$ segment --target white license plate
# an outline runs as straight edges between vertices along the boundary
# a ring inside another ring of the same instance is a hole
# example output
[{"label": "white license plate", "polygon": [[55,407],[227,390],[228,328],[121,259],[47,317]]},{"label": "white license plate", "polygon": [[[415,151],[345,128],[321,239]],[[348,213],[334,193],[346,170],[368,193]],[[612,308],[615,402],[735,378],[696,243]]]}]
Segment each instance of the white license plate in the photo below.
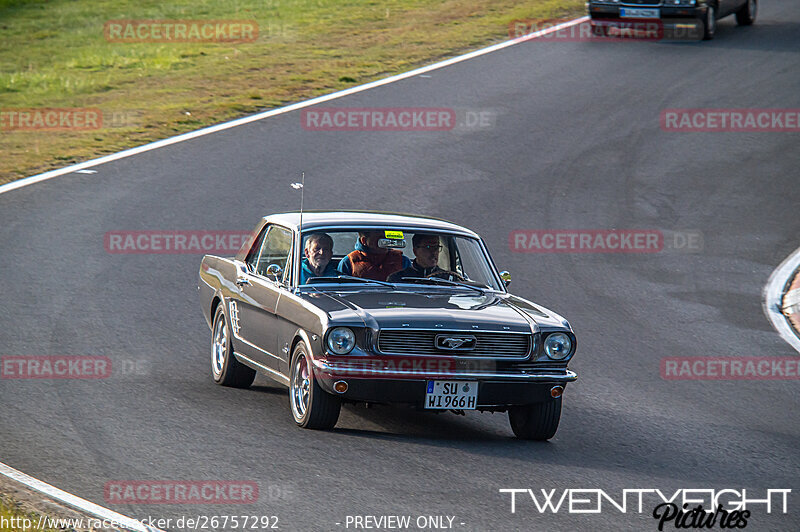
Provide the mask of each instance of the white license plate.
[{"label": "white license plate", "polygon": [[620,18],[633,18],[656,19],[660,19],[660,9],[651,9],[629,8],[620,8]]},{"label": "white license plate", "polygon": [[478,383],[471,381],[427,381],[427,389],[425,401],[425,409],[448,409],[473,410],[476,408],[478,388]]}]

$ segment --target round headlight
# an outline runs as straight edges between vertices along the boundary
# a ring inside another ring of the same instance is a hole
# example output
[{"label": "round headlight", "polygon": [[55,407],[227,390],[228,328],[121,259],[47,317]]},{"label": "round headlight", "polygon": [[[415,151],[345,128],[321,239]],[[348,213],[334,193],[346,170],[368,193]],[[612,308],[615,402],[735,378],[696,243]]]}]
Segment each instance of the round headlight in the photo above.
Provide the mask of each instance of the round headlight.
[{"label": "round headlight", "polygon": [[328,335],[327,344],[330,351],[341,356],[348,353],[355,347],[355,336],[352,330],[346,327],[337,327],[332,329]]},{"label": "round headlight", "polygon": [[550,359],[561,360],[568,356],[572,347],[572,343],[568,335],[563,333],[553,333],[546,338],[544,346],[545,352]]}]

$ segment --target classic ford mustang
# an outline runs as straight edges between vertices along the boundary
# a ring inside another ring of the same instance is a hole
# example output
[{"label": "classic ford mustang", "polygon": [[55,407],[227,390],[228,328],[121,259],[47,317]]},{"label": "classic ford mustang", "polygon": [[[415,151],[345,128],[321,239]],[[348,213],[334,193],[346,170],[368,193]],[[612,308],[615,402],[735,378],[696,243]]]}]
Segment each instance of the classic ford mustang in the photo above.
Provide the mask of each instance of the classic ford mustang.
[{"label": "classic ford mustang", "polygon": [[466,228],[435,218],[388,213],[308,211],[277,214],[260,219],[248,241],[233,259],[206,255],[201,264],[198,287],[203,314],[212,331],[211,364],[213,381],[225,386],[249,387],[258,371],[289,388],[289,406],[296,424],[305,428],[330,429],[336,424],[342,403],[404,403],[420,409],[462,411],[507,411],[513,433],[522,439],[547,440],[554,435],[559,424],[564,387],[578,377],[566,367],[576,350],[576,337],[567,321],[549,310],[507,292],[510,274],[497,271],[482,238]]}]

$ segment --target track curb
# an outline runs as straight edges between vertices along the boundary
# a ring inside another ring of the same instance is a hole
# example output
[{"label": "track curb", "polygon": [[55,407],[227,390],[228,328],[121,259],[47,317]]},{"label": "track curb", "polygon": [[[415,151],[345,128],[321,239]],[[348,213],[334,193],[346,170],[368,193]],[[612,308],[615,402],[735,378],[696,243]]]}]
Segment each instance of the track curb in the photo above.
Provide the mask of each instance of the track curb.
[{"label": "track curb", "polygon": [[800,301],[800,247],[787,257],[772,273],[764,288],[762,306],[765,314],[781,337],[800,354]]},{"label": "track curb", "polygon": [[793,328],[796,335],[800,338],[800,267],[792,274],[792,279],[787,289],[783,295],[781,302],[781,310],[784,316],[786,317]]}]

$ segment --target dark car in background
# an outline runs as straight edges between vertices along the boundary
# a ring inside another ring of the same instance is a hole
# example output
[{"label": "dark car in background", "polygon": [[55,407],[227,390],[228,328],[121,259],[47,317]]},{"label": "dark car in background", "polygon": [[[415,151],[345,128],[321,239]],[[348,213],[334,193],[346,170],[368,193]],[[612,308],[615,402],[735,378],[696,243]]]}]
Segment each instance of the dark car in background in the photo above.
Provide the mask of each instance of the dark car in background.
[{"label": "dark car in background", "polygon": [[[566,367],[576,351],[576,338],[567,320],[551,311],[507,292],[510,274],[497,271],[482,239],[470,230],[443,220],[409,215],[363,212],[306,212],[277,214],[263,218],[236,257],[204,256],[199,274],[199,292],[203,314],[212,331],[211,362],[213,381],[226,386],[249,387],[258,371],[289,388],[289,406],[296,424],[305,428],[330,429],[336,424],[342,402],[407,404],[420,409],[462,413],[466,410],[507,412],[516,437],[545,441],[554,435],[559,424],[564,387],[578,377]],[[323,234],[332,241],[333,265],[355,250],[360,234],[379,234],[378,246],[413,260],[412,243],[414,234],[425,238],[438,253],[438,268],[428,276],[392,278],[391,282],[335,273],[309,278],[300,274],[304,248],[309,236]]]},{"label": "dark car in background", "polygon": [[658,21],[659,26],[665,31],[680,32],[681,27],[691,31],[696,26],[700,31],[703,39],[710,40],[715,36],[717,20],[735,14],[738,25],[752,25],[756,18],[758,5],[757,0],[587,0],[587,6],[593,27],[601,29],[620,22],[647,21]]}]

